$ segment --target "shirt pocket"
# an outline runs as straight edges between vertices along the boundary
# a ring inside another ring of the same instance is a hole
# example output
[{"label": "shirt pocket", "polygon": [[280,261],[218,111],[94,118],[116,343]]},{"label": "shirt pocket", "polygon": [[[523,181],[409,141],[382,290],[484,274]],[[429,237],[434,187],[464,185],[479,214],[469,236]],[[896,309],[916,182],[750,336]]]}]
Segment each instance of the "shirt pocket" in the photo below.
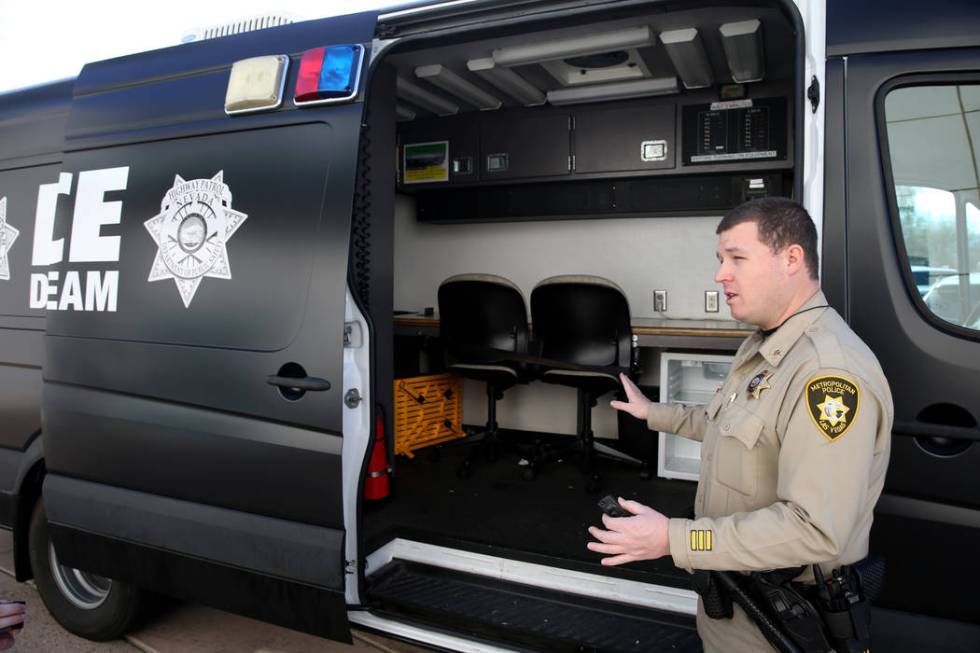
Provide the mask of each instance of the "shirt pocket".
[{"label": "shirt pocket", "polygon": [[709,421],[714,420],[720,409],[724,401],[723,393],[722,393],[720,388],[715,394],[710,402],[705,406],[705,416]]},{"label": "shirt pocket", "polygon": [[754,496],[758,488],[759,462],[760,454],[757,444],[765,424],[764,420],[736,404],[732,404],[718,420],[719,436],[716,463],[716,481],[728,488],[749,497]]}]

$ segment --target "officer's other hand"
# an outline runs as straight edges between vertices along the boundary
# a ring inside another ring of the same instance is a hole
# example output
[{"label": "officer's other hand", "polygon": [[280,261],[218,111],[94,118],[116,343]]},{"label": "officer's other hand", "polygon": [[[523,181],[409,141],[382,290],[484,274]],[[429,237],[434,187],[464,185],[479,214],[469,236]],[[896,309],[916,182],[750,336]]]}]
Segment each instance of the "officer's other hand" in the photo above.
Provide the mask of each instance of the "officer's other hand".
[{"label": "officer's other hand", "polygon": [[612,408],[626,412],[636,418],[644,420],[647,418],[648,408],[651,402],[642,393],[639,389],[624,373],[620,373],[620,378],[628,401],[624,402],[613,400],[610,404]]},{"label": "officer's other hand", "polygon": [[634,501],[618,498],[620,505],[634,516],[618,518],[602,515],[602,520],[606,530],[590,526],[589,533],[599,542],[588,542],[587,546],[589,550],[610,556],[602,559],[601,565],[618,565],[636,561],[657,559],[669,554],[668,518],[654,509]]},{"label": "officer's other hand", "polygon": [[9,627],[13,626],[15,628],[5,633],[0,633],[0,650],[6,650],[14,646],[15,636],[23,625],[26,615],[26,607],[23,602],[15,601],[0,601],[0,628]]}]

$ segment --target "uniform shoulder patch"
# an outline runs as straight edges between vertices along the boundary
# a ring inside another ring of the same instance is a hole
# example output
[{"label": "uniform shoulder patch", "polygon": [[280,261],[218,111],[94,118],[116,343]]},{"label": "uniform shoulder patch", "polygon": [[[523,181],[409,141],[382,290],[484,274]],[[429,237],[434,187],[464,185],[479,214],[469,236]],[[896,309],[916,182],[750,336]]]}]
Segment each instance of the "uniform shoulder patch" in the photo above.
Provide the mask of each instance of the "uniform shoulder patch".
[{"label": "uniform shoulder patch", "polygon": [[856,383],[842,376],[831,375],[814,377],[807,382],[805,389],[805,398],[812,421],[820,431],[828,440],[833,441],[843,436],[854,422],[859,410],[860,391]]}]

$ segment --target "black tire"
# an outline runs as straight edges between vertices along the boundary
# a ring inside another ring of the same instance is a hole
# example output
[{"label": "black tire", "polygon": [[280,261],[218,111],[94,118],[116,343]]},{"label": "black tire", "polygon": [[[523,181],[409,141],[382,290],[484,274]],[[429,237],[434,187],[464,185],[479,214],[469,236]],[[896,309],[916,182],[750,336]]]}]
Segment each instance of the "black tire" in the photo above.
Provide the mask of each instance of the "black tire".
[{"label": "black tire", "polygon": [[[117,639],[127,632],[139,613],[142,596],[140,590],[127,584],[92,575],[86,575],[85,580],[98,579],[98,588],[108,592],[93,594],[88,607],[76,604],[65,590],[59,584],[59,578],[64,583],[67,577],[71,583],[72,577],[52,568],[53,549],[50,545],[49,531],[42,500],[39,499],[32,515],[29,536],[29,552],[35,583],[45,605],[53,617],[69,632],[91,640],[102,641]],[[75,600],[79,602],[82,595],[75,595]]]}]

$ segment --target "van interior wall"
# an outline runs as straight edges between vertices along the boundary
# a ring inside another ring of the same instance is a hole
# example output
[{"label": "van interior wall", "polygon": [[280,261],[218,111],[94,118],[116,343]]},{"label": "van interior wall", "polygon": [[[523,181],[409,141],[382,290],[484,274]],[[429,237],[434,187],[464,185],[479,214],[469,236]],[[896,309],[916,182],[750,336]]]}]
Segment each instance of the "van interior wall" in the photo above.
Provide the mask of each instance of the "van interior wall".
[{"label": "van interior wall", "polygon": [[[492,273],[508,278],[521,289],[527,302],[536,283],[557,274],[586,274],[602,276],[618,284],[626,294],[633,318],[650,318],[731,320],[727,307],[722,303],[719,313],[704,312],[704,291],[719,289],[713,280],[716,267],[715,251],[717,216],[670,218],[638,218],[462,224],[434,224],[417,222],[413,197],[399,193],[395,202],[394,308],[411,311],[436,306],[439,283],[452,275],[466,273]],[[575,389],[540,383],[508,389],[498,407],[498,422],[502,428],[573,434],[576,429]],[[486,420],[485,386],[467,381],[464,387],[464,422],[479,425]],[[597,437],[614,438],[618,432],[615,412],[608,405],[609,394],[593,411],[593,429]],[[657,385],[656,359],[652,351],[644,354],[642,384]],[[668,291],[668,312],[656,313],[653,309],[653,290]]]}]

